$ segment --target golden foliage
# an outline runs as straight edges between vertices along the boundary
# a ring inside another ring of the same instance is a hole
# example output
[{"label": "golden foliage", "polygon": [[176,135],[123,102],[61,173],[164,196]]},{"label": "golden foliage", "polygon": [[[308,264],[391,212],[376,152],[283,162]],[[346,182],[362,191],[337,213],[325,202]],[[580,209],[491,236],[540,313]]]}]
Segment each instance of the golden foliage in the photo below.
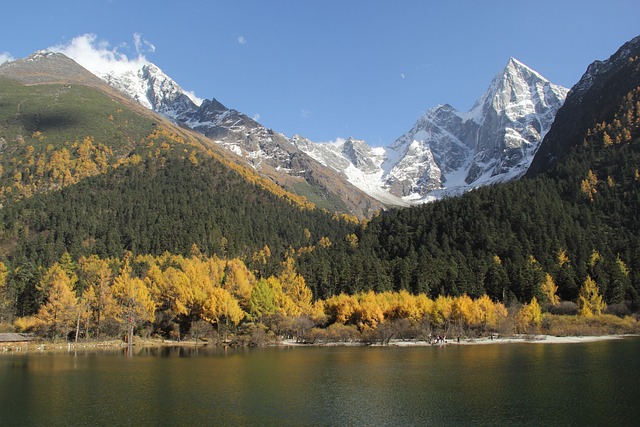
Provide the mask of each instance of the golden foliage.
[{"label": "golden foliage", "polygon": [[552,276],[548,273],[546,273],[545,280],[541,286],[541,291],[544,296],[547,303],[553,306],[558,305],[560,301],[560,299],[557,293],[558,288],[554,281]]},{"label": "golden foliage", "polygon": [[596,186],[598,182],[598,179],[595,173],[591,170],[589,170],[587,177],[581,181],[581,191],[590,201],[594,202],[594,197],[597,192]]},{"label": "golden foliage", "polygon": [[518,312],[515,319],[518,332],[522,333],[526,333],[540,326],[542,321],[542,313],[541,308],[535,296],[533,297],[530,303],[523,306]]},{"label": "golden foliage", "polygon": [[579,292],[578,303],[578,315],[589,317],[596,315],[597,316],[601,315],[606,307],[603,297],[599,294],[599,290],[595,281],[588,275]]}]

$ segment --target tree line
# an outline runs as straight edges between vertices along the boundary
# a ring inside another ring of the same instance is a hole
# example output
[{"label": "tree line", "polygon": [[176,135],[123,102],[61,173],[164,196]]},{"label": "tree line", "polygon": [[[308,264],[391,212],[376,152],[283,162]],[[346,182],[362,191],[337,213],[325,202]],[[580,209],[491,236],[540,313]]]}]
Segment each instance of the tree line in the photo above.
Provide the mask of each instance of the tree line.
[{"label": "tree line", "polygon": [[[553,281],[547,276],[540,302],[535,296],[528,303],[507,309],[504,304],[492,300],[486,294],[474,299],[465,294],[456,297],[443,295],[431,300],[425,293],[413,294],[405,290],[380,292],[368,291],[314,300],[310,289],[296,269],[293,258],[287,258],[277,275],[258,279],[241,260],[204,256],[195,245],[189,257],[166,253],[160,256],[125,254],[124,259],[112,258],[104,259],[94,255],[73,260],[68,253],[43,273],[36,288],[37,308],[32,315],[17,317],[12,321],[18,331],[35,333],[42,337],[67,339],[121,337],[130,341],[136,336],[156,336],[170,339],[199,338],[216,333],[220,339],[242,335],[242,329],[260,327],[277,336],[291,336],[304,342],[355,340],[381,340],[385,342],[395,337],[431,339],[434,335],[473,337],[490,333],[530,333],[541,329],[544,311],[549,311],[560,304]],[[582,286],[576,306],[577,314],[586,318],[601,315],[606,306],[594,281],[589,277]],[[0,305],[3,322],[9,319],[18,297],[10,285],[12,275],[17,273],[0,264]],[[625,328],[637,327],[637,321],[626,319]]]}]

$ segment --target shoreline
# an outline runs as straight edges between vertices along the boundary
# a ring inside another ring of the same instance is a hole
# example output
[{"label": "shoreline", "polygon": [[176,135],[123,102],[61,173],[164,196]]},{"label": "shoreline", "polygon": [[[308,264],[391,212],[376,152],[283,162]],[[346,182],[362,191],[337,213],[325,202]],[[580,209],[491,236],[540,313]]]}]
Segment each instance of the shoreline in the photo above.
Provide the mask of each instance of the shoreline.
[{"label": "shoreline", "polygon": [[318,347],[361,346],[384,347],[424,347],[457,346],[507,344],[566,344],[583,343],[621,339],[640,336],[637,334],[621,334],[605,335],[583,336],[559,336],[538,334],[536,335],[516,335],[505,337],[498,337],[491,339],[490,337],[474,338],[469,338],[461,339],[459,343],[456,338],[437,343],[424,340],[412,340],[392,339],[386,345],[378,342],[372,343],[354,341],[315,343],[302,343],[298,342],[294,339],[284,339],[271,346],[303,347]]},{"label": "shoreline", "polygon": [[428,346],[451,345],[481,345],[504,344],[567,344],[592,342],[621,339],[628,337],[636,337],[639,335],[629,334],[603,335],[593,336],[559,336],[539,334],[537,335],[518,335],[506,337],[497,337],[492,339],[488,337],[461,339],[459,343],[456,338],[452,339],[447,339],[445,343],[431,344],[423,340],[421,344],[415,344],[410,341],[393,340],[387,345],[392,346],[412,346],[423,345]]},{"label": "shoreline", "polygon": [[[353,341],[349,342],[301,343],[293,339],[284,339],[267,345],[266,347],[336,347],[345,346],[400,347],[429,347],[510,344],[566,344],[583,343],[621,339],[640,336],[636,334],[626,334],[583,336],[559,336],[539,334],[535,335],[517,335],[505,337],[496,337],[492,339],[489,337],[461,339],[459,343],[456,338],[437,343],[423,340],[409,340],[393,339],[386,344],[378,343],[370,343]],[[126,349],[130,345],[120,340],[107,340],[103,341],[73,343],[36,341],[0,343],[0,354],[31,353],[44,353],[66,351],[80,351]],[[141,339],[132,346],[137,349],[146,348],[177,347],[215,347],[205,341],[192,341],[148,340]]]}]

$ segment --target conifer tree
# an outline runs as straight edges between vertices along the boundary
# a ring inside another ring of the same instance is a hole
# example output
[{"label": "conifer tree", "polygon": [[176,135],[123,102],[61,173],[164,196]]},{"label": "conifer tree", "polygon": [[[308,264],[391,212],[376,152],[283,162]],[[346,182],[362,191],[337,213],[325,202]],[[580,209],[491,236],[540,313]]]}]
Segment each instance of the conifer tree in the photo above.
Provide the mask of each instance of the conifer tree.
[{"label": "conifer tree", "polygon": [[606,306],[601,295],[599,294],[599,290],[595,281],[588,275],[579,293],[578,303],[579,315],[589,317],[595,315],[601,315]]},{"label": "conifer tree", "polygon": [[41,283],[42,288],[46,290],[46,302],[40,308],[35,318],[42,323],[52,337],[67,337],[76,322],[79,307],[77,298],[73,289],[71,280],[59,264],[54,264],[46,273]]},{"label": "conifer tree", "polygon": [[544,297],[546,303],[552,306],[558,305],[560,301],[559,296],[558,298],[557,292],[558,288],[554,281],[552,276],[548,273],[546,273],[545,279],[541,286],[541,291]]}]

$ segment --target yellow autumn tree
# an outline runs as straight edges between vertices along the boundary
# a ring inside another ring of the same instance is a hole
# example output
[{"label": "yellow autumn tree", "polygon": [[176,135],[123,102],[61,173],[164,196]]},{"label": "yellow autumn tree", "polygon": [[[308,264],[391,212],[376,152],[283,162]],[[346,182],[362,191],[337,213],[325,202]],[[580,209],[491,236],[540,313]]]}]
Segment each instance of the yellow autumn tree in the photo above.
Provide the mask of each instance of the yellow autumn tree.
[{"label": "yellow autumn tree", "polygon": [[126,256],[119,274],[115,279],[112,288],[113,295],[118,305],[119,320],[125,327],[128,342],[132,343],[135,329],[145,322],[149,322],[154,320],[155,305],[147,288],[143,280],[137,277],[132,277],[129,262],[129,256]]},{"label": "yellow autumn tree", "polygon": [[223,321],[232,323],[233,325],[237,325],[245,316],[244,312],[240,307],[237,300],[225,289],[221,288],[214,288],[205,303],[203,309],[202,318],[219,327],[220,327],[220,322]]},{"label": "yellow autumn tree", "polygon": [[594,197],[597,192],[598,179],[595,173],[591,170],[589,170],[586,178],[581,181],[581,191],[590,201],[594,202]]},{"label": "yellow autumn tree", "polygon": [[533,297],[530,303],[523,306],[518,312],[515,319],[516,323],[516,327],[519,333],[527,333],[540,326],[542,319],[542,313],[541,308],[535,296]]},{"label": "yellow autumn tree", "polygon": [[364,293],[358,293],[355,297],[357,304],[354,308],[352,318],[353,321],[360,330],[374,329],[385,320],[383,310],[380,305],[378,299],[373,291],[371,291]]},{"label": "yellow autumn tree", "polygon": [[157,308],[170,306],[169,294],[166,287],[167,283],[164,279],[164,274],[159,265],[154,263],[150,265],[144,278],[144,282],[156,307]]},{"label": "yellow autumn tree", "polygon": [[433,323],[440,326],[447,325],[451,321],[452,317],[452,311],[453,299],[449,296],[439,295],[434,302],[431,313],[430,313]]},{"label": "yellow autumn tree", "polygon": [[457,297],[453,299],[451,311],[452,311],[452,319],[457,323],[460,328],[469,326],[476,323],[477,316],[475,312],[475,306],[473,300],[468,295],[464,294],[464,295]]},{"label": "yellow autumn tree", "polygon": [[501,303],[494,303],[485,293],[483,296],[475,300],[474,304],[476,308],[476,313],[478,313],[478,321],[477,326],[481,326],[485,329],[495,329],[501,320],[507,317],[508,312],[505,306]]},{"label": "yellow autumn tree", "polygon": [[35,317],[43,326],[48,331],[48,335],[52,337],[67,337],[69,333],[76,325],[79,312],[78,300],[71,283],[71,280],[60,265],[56,263],[48,269],[41,282],[40,287],[46,291],[46,302],[39,309]]},{"label": "yellow autumn tree", "polygon": [[297,272],[293,258],[289,257],[283,263],[283,269],[278,278],[282,287],[283,293],[290,298],[292,302],[299,310],[298,314],[310,314],[312,307],[312,293],[310,289],[306,284],[304,277]]},{"label": "yellow autumn tree", "polygon": [[552,306],[556,306],[560,303],[560,299],[557,293],[558,287],[555,283],[552,276],[548,273],[546,273],[545,279],[540,288],[541,292],[544,297],[546,303]]},{"label": "yellow autumn tree", "polygon": [[422,319],[427,316],[429,316],[433,309],[434,301],[426,296],[425,294],[419,294],[414,297],[414,300],[417,312],[417,316],[414,320],[418,321]]},{"label": "yellow autumn tree", "polygon": [[253,283],[255,282],[255,277],[247,268],[241,260],[236,258],[237,259],[228,260],[224,272],[224,278],[221,286],[237,299],[241,306],[246,308],[251,297]]},{"label": "yellow autumn tree", "polygon": [[188,313],[182,313],[186,314],[194,321],[201,317],[204,305],[210,296],[217,284],[214,284],[211,279],[210,268],[210,264],[206,261],[196,256],[192,256],[183,260],[181,264],[182,273],[184,274],[183,280],[179,281],[180,289],[178,289],[176,294],[181,298],[181,302],[186,309]]},{"label": "yellow autumn tree", "polygon": [[341,294],[333,296],[325,300],[325,312],[331,321],[335,323],[345,324],[350,321],[357,307],[357,301],[351,295]]},{"label": "yellow autumn tree", "polygon": [[83,283],[84,291],[81,299],[87,304],[88,320],[95,333],[95,336],[99,338],[103,330],[104,321],[113,321],[117,319],[118,309],[111,288],[113,277],[112,271],[107,261],[100,259],[97,255],[93,255],[87,258],[83,256],[79,261],[79,273],[80,279]]},{"label": "yellow autumn tree", "polygon": [[163,278],[162,287],[164,291],[164,298],[166,302],[176,316],[183,316],[193,321],[197,320],[201,315],[204,304],[207,299],[208,295],[204,290],[193,287],[187,274],[180,269],[170,266],[163,273]]},{"label": "yellow autumn tree", "polygon": [[[386,296],[387,306],[385,309],[385,318],[392,319],[408,319],[414,322],[420,321],[427,309],[424,305],[429,305],[423,302],[422,297],[426,298],[425,294],[422,294],[415,296],[404,290],[397,292],[385,292],[381,295],[382,297]],[[421,303],[417,303],[419,299]]]},{"label": "yellow autumn tree", "polygon": [[599,290],[595,281],[588,275],[585,281],[579,292],[578,301],[578,315],[589,317],[596,315],[601,315],[606,306],[602,296],[599,294]]}]

